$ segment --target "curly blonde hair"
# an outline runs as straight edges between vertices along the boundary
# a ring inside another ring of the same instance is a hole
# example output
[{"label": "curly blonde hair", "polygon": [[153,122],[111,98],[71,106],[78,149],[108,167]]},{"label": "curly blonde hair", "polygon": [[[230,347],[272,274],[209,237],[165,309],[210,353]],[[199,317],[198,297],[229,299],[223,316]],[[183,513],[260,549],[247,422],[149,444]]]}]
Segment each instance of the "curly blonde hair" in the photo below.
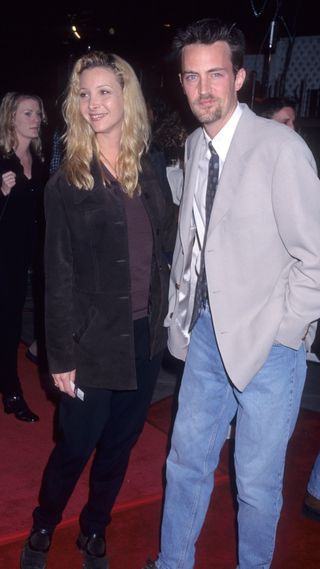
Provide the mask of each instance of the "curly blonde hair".
[{"label": "curly blonde hair", "polygon": [[[38,95],[16,92],[7,92],[4,96],[1,102],[0,109],[0,149],[3,154],[9,154],[17,147],[18,143],[15,126],[13,120],[19,104],[24,100],[30,99],[38,102],[40,109],[42,119],[42,123],[46,124],[47,122],[46,116],[42,99]],[[40,158],[41,161],[44,161],[42,150],[42,144],[40,135],[31,141],[31,146],[36,155]]]},{"label": "curly blonde hair", "polygon": [[93,51],[79,58],[74,65],[69,82],[66,97],[63,104],[63,113],[67,127],[64,137],[65,149],[65,157],[63,165],[68,181],[80,189],[91,190],[95,184],[90,168],[93,158],[99,160],[99,150],[94,131],[81,114],[79,106],[80,80],[81,73],[85,70],[98,67],[104,67],[113,71],[123,90],[124,108],[124,115],[120,145],[120,150],[116,167],[118,179],[122,187],[127,194],[132,196],[138,188],[138,177],[141,170],[141,156],[148,148],[150,136],[150,128],[145,101],[136,75],[132,67],[124,60],[116,54],[108,54],[101,51]]}]

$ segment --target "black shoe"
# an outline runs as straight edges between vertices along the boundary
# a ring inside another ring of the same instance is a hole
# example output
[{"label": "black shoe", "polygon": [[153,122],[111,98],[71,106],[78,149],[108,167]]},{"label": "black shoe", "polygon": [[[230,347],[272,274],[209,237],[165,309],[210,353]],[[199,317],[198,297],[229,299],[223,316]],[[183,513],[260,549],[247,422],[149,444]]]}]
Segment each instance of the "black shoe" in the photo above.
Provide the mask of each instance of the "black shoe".
[{"label": "black shoe", "polygon": [[45,569],[48,553],[51,543],[51,536],[45,528],[40,530],[33,530],[23,548],[20,559],[20,569]]},{"label": "black shoe", "polygon": [[79,549],[84,555],[83,569],[109,569],[109,565],[108,560],[106,554],[106,545],[105,538],[96,534],[92,534],[91,536],[87,537],[81,531],[76,542]]},{"label": "black shoe", "polygon": [[143,569],[157,569],[156,562],[151,560],[148,560],[147,565],[144,566]]},{"label": "black shoe", "polygon": [[29,422],[35,422],[39,420],[39,417],[31,411],[24,399],[22,395],[14,395],[9,397],[4,398],[4,409],[5,413],[9,414],[13,413],[17,419],[22,421]]}]

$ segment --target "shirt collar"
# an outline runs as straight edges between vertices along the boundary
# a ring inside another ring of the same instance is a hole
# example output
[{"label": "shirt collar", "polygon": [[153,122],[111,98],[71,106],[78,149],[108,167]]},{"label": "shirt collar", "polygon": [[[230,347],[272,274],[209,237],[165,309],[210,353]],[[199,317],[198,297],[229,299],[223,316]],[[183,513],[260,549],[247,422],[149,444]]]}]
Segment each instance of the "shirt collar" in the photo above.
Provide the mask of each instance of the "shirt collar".
[{"label": "shirt collar", "polygon": [[214,148],[218,155],[220,160],[224,163],[235,131],[242,113],[242,108],[238,102],[237,105],[232,115],[228,121],[213,139],[210,138],[204,129],[203,130],[204,136],[206,143],[207,152],[206,156],[210,159],[210,151],[208,147],[208,144],[211,139]]}]

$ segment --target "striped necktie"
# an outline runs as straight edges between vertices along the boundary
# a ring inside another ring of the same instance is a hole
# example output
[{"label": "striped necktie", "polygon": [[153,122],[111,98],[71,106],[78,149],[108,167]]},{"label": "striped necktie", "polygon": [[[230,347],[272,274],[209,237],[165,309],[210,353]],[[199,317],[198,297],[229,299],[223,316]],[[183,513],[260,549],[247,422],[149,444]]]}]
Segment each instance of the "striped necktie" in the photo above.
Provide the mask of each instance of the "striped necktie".
[{"label": "striped necktie", "polygon": [[204,253],[206,243],[207,233],[210,218],[214,199],[219,177],[219,156],[214,149],[211,140],[208,145],[211,153],[208,170],[208,176],[206,196],[206,216],[205,229],[200,261],[200,269],[195,294],[194,307],[190,326],[190,330],[192,329],[199,316],[201,308],[205,305],[207,298],[207,281],[206,277]]}]

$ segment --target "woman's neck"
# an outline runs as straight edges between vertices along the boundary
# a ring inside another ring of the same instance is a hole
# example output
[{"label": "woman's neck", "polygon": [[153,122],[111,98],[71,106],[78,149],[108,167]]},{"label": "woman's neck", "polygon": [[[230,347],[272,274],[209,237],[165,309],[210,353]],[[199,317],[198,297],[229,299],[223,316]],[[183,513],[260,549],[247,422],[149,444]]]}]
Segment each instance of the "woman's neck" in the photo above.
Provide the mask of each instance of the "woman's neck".
[{"label": "woman's neck", "polygon": [[31,179],[32,173],[32,157],[30,149],[30,141],[25,143],[19,141],[19,143],[15,149],[14,148],[15,153],[19,159],[21,164],[23,168],[24,174],[28,179]]},{"label": "woman's neck", "polygon": [[97,137],[100,159],[110,172],[113,176],[117,177],[117,164],[119,155],[120,147],[120,140],[107,140]]},{"label": "woman's neck", "polygon": [[103,153],[101,149],[100,149],[99,153],[100,159],[113,176],[117,178],[117,158],[109,158]]},{"label": "woman's neck", "polygon": [[28,158],[31,156],[30,145],[30,141],[23,141],[19,140],[18,144],[15,148],[14,150],[16,155],[17,155],[20,160],[23,159]]}]

